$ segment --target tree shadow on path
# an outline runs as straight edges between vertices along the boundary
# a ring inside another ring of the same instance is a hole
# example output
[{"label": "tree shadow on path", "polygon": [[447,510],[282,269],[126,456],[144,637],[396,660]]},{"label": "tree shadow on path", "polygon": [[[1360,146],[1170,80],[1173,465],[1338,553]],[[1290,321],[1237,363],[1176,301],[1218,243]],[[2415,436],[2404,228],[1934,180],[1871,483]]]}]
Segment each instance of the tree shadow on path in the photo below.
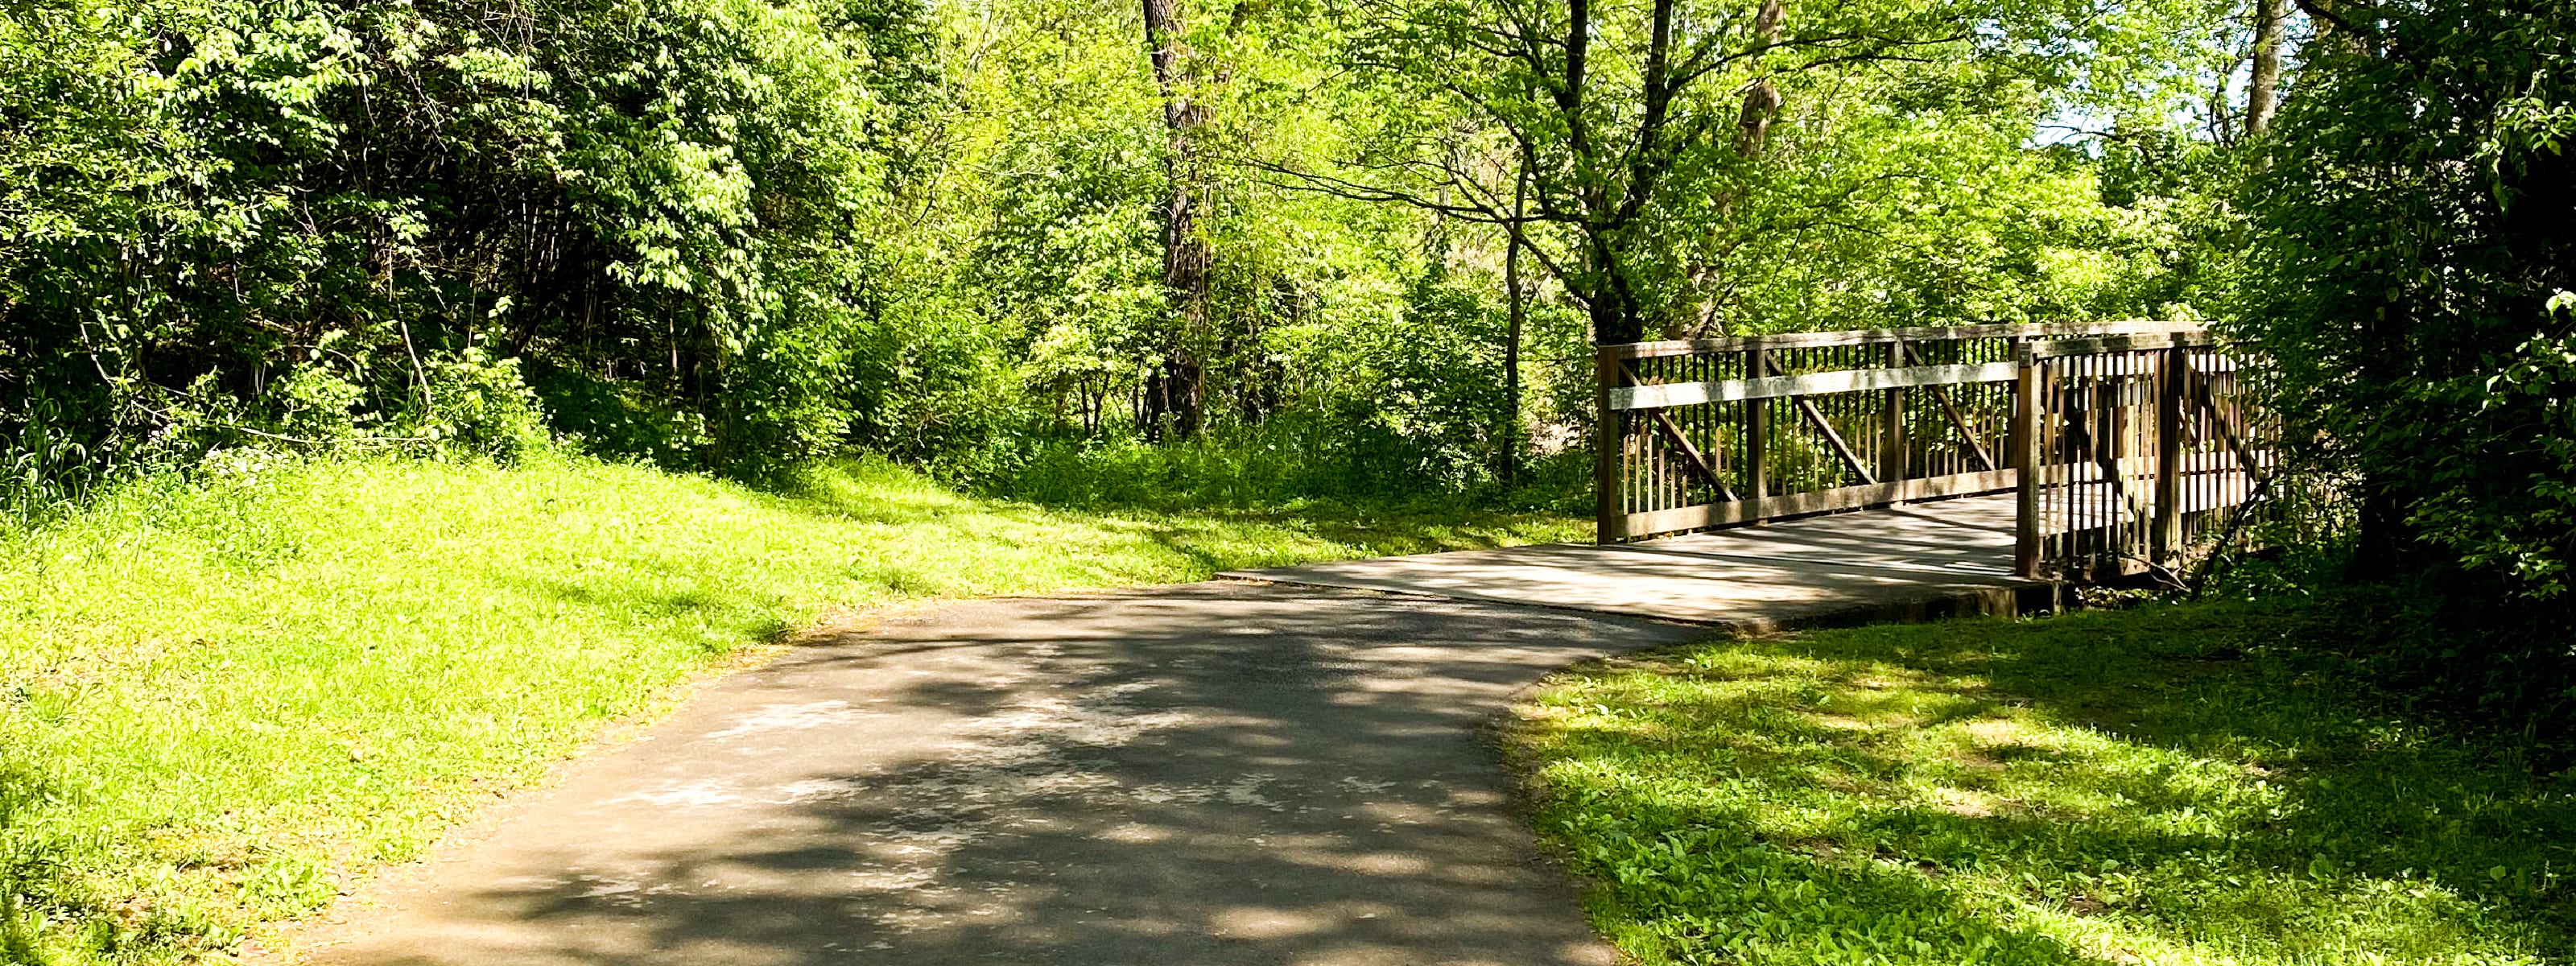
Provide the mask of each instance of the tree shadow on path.
[{"label": "tree shadow on path", "polygon": [[1079,598],[964,602],[811,648],[715,687],[637,745],[579,766],[558,789],[386,895],[392,909],[360,910],[317,958],[324,963],[1425,963],[1608,964],[1619,960],[1585,925],[1574,884],[1540,857],[1485,726],[1541,674],[1579,659],[1690,638],[1690,629],[1588,616],[1279,587],[1209,584]]}]

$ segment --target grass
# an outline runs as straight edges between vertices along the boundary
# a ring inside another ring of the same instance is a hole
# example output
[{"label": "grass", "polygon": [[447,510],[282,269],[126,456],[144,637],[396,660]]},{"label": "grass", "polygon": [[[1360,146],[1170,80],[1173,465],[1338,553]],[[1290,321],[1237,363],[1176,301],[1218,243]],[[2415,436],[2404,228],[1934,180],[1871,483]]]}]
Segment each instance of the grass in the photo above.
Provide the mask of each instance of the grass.
[{"label": "grass", "polygon": [[1421,445],[1392,437],[1385,429],[1318,420],[1310,416],[1282,416],[1255,427],[1229,427],[1186,441],[1153,445],[1136,439],[1019,441],[982,472],[960,472],[987,494],[1049,506],[1089,509],[1154,510],[1368,508],[1394,516],[1444,518],[1469,505],[1589,515],[1593,466],[1586,450],[1570,449],[1525,461],[1514,487],[1501,486],[1481,452]]},{"label": "grass", "polygon": [[683,682],[781,641],[830,612],[929,596],[1005,594],[1202,579],[1220,568],[1573,537],[1575,521],[1529,515],[1386,520],[1333,511],[1127,515],[1056,510],[959,496],[901,468],[869,461],[818,467],[776,493],[640,468],[545,456],[514,469],[413,460],[278,462],[240,456],[188,483],[166,477],[124,487],[65,520],[0,532],[0,962],[224,962],[277,923],[319,908],[377,864],[404,861],[496,793],[527,784],[617,721],[651,714]]},{"label": "grass", "polygon": [[1556,678],[1524,706],[1508,741],[1534,777],[1540,827],[1594,883],[1590,911],[1605,934],[1645,964],[2158,964],[2547,963],[2576,956],[2576,775],[2533,775],[2505,742],[2441,732],[2393,716],[2334,659],[2292,643],[2336,631],[2319,615],[2238,604],[2081,613],[2046,620],[1895,626],[1710,644],[1588,667]]}]

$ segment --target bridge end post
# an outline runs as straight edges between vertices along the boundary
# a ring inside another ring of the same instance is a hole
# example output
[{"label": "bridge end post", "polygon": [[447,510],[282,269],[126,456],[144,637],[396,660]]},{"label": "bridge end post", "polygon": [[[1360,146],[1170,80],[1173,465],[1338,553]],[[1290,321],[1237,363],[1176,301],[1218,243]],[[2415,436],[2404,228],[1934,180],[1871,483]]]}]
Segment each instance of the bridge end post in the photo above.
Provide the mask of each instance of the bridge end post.
[{"label": "bridge end post", "polygon": [[1595,435],[1596,544],[1611,544],[1625,537],[1625,521],[1620,486],[1622,460],[1620,451],[1624,438],[1621,414],[1611,407],[1611,390],[1621,374],[1621,361],[1612,346],[1599,346],[1596,356]]},{"label": "bridge end post", "polygon": [[2038,579],[2041,569],[2040,507],[2041,453],[2037,363],[2027,342],[2016,346],[2017,368],[2011,429],[2011,448],[2016,469],[2015,575],[2028,579]]},{"label": "bridge end post", "polygon": [[[1745,463],[1746,499],[1752,502],[1754,512],[1751,522],[1758,525],[1766,521],[1762,511],[1771,495],[1768,462],[1769,425],[1767,419],[1767,399],[1746,399],[1742,404]],[[1769,375],[1769,367],[1758,337],[1745,337],[1742,370],[1747,380]]]},{"label": "bridge end post", "polygon": [[2183,437],[2184,387],[2190,361],[2187,348],[2177,346],[2160,352],[2159,408],[2157,428],[2159,448],[2154,493],[2154,512],[2151,537],[2151,556],[2157,566],[2169,566],[2181,551],[2183,542],[2180,473],[2184,455]]}]

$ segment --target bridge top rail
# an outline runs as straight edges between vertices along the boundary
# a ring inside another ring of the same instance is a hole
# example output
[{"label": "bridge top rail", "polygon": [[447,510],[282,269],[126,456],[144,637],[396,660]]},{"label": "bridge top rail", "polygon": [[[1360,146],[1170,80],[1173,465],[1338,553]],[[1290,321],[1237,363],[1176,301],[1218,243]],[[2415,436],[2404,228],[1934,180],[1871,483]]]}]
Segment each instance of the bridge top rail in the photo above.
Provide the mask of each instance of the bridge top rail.
[{"label": "bridge top rail", "polygon": [[2138,335],[2205,331],[2199,322],[2132,320],[2107,322],[2002,324],[1914,327],[1769,334],[1689,340],[1668,340],[1601,346],[1601,356],[1608,359],[1638,359],[1739,352],[1757,349],[1791,349],[2003,338],[2010,339],[2059,339],[2089,336]]}]

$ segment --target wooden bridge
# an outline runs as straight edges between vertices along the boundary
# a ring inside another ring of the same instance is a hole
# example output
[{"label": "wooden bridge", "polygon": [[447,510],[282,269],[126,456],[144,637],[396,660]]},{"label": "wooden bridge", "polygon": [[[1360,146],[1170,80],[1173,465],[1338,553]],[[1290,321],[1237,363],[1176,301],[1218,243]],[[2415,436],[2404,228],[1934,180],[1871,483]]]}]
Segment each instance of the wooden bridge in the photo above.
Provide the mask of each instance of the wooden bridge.
[{"label": "wooden bridge", "polygon": [[2276,422],[2251,404],[2245,358],[2193,323],[2126,322],[2082,325],[1986,326],[1827,332],[1603,346],[1597,355],[1596,543],[1435,554],[1231,574],[1235,578],[1498,600],[1754,628],[1971,612],[2016,612],[2074,585],[2172,571],[2232,529],[2275,471]]},{"label": "wooden bridge", "polygon": [[2128,322],[2072,326],[1988,326],[1831,332],[1605,346],[1598,357],[1598,541],[1607,544],[1833,512],[2010,493],[2015,507],[2014,573],[2025,578],[2084,581],[2167,568],[2253,496],[2273,467],[2271,421],[2248,406],[2238,360],[2193,323]]}]

